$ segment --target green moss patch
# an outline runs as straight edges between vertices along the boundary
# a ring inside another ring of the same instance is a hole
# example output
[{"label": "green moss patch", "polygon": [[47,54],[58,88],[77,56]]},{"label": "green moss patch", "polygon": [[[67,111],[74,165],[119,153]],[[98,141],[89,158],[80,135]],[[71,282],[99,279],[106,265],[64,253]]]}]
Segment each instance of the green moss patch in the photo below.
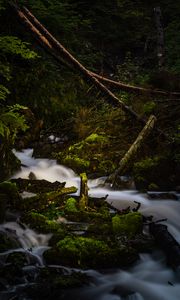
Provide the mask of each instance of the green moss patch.
[{"label": "green moss patch", "polygon": [[120,215],[115,215],[112,219],[112,225],[114,233],[121,235],[125,234],[126,235],[129,237],[131,237],[138,233],[142,231],[142,227],[143,223],[142,216],[139,212],[129,212],[131,213]]}]

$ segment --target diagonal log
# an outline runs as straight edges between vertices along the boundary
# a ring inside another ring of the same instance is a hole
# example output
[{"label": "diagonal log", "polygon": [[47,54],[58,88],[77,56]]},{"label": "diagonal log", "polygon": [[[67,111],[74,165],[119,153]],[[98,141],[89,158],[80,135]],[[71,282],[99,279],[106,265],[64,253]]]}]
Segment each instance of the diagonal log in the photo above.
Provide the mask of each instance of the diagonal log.
[{"label": "diagonal log", "polygon": [[[123,91],[140,93],[138,94],[146,93],[150,95],[160,95],[165,96],[170,95],[175,96],[180,95],[180,92],[171,92],[159,90],[150,89],[137,86],[129,85],[122,82],[118,82],[107,78],[90,71],[91,75],[100,81],[105,83],[112,87],[120,89]],[[63,47],[46,28],[42,25],[32,13],[25,7],[23,7],[22,11],[32,24],[38,29],[55,48],[59,49],[59,46]]]},{"label": "diagonal log", "polygon": [[143,145],[145,140],[151,132],[153,129],[156,121],[156,117],[153,115],[151,115],[148,120],[146,124],[139,134],[137,138],[123,157],[119,163],[119,167],[115,170],[115,172],[108,177],[106,181],[106,182],[111,183],[113,187],[115,187],[117,179],[117,177],[125,174],[125,173],[130,167],[138,151]]},{"label": "diagonal log", "polygon": [[128,92],[142,94],[166,96],[170,95],[171,96],[179,96],[180,94],[180,92],[172,92],[168,91],[145,88],[137,86],[126,84],[125,83],[113,80],[97,74],[93,72],[91,72],[92,75],[101,81],[105,83],[109,86],[113,88],[119,89],[123,91]]}]

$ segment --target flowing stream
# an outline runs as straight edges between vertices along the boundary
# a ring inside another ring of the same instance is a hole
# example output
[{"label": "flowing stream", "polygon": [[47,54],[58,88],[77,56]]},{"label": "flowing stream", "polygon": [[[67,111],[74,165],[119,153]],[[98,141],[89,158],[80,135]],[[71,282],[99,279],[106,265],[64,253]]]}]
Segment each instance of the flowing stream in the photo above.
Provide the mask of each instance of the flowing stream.
[{"label": "flowing stream", "polygon": [[[122,270],[118,269],[105,273],[101,273],[94,270],[88,270],[84,272],[94,277],[94,282],[90,287],[80,290],[74,299],[83,300],[88,300],[92,299],[97,300],[119,300],[123,299],[130,300],[180,300],[180,269],[175,272],[167,267],[164,255],[161,251],[156,251],[151,254],[141,254],[140,259],[137,263],[127,270]],[[163,200],[149,200],[147,195],[141,194],[134,190],[116,191],[102,187],[103,177],[95,180],[89,180],[88,184],[89,188],[89,195],[96,197],[103,197],[108,195],[106,200],[116,208],[120,209],[127,208],[129,205],[132,208],[138,206],[133,201],[137,201],[141,203],[140,211],[147,216],[154,215],[153,220],[164,219],[168,219],[164,223],[168,225],[168,229],[178,242],[180,242],[180,201],[171,199]],[[55,160],[41,159],[36,159],[32,158],[32,149],[27,149],[22,152],[16,152],[16,154],[21,161],[23,166],[20,172],[16,173],[14,178],[28,178],[29,173],[33,172],[38,179],[45,179],[51,182],[57,181],[66,182],[66,186],[74,186],[79,187],[81,181],[72,170],[57,164]],[[22,229],[18,224],[10,222],[2,225],[5,231],[9,228],[14,228],[24,251],[28,251],[31,247],[31,253],[37,259],[37,264],[42,265],[42,253],[48,246],[48,240],[51,235],[46,235],[38,234],[27,228]],[[121,295],[124,290],[124,296]]]}]

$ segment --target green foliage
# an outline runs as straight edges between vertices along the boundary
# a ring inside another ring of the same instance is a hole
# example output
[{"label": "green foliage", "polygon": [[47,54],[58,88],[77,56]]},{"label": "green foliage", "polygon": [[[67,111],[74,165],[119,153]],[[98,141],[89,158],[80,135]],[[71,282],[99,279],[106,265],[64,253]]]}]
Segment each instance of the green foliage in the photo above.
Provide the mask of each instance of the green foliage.
[{"label": "green foliage", "polygon": [[154,101],[150,101],[146,103],[143,105],[143,111],[144,113],[149,115],[154,112],[156,107],[156,103]]},{"label": "green foliage", "polygon": [[8,94],[10,94],[10,91],[4,86],[0,84],[0,101],[3,100],[5,100]]},{"label": "green foliage", "polygon": [[26,109],[26,108],[17,104],[12,106],[7,107],[0,112],[0,135],[1,137],[4,141],[6,143],[10,146],[11,145],[12,147],[14,143],[17,135],[18,131],[26,131],[28,128],[24,117],[20,112],[20,110]]},{"label": "green foliage", "polygon": [[5,182],[1,182],[0,185],[0,192],[8,195],[8,197],[15,200],[15,199],[19,199],[19,193],[17,187],[15,183],[12,183],[8,181],[3,181]]},{"label": "green foliage", "polygon": [[5,8],[4,3],[5,5],[5,0],[0,0],[0,12],[4,10]]},{"label": "green foliage", "polygon": [[133,58],[131,52],[127,52],[123,63],[119,65],[117,65],[117,76],[119,80],[125,82],[134,84],[138,84],[143,85],[147,83],[149,79],[149,76],[147,72],[142,66],[142,62],[138,61],[138,59],[137,58]]},{"label": "green foliage", "polygon": [[10,53],[12,56],[12,54],[19,55],[23,58],[26,59],[33,59],[38,57],[37,53],[36,53],[28,48],[29,44],[30,43],[24,42],[17,37],[13,36],[1,36],[0,39],[0,51],[3,53]]}]

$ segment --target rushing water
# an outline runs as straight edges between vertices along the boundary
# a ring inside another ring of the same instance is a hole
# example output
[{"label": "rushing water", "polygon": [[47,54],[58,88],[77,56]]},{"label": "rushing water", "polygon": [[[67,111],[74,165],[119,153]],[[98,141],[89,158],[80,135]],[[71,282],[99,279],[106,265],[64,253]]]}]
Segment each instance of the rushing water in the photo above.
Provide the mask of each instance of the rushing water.
[{"label": "rushing water", "polygon": [[[175,272],[167,268],[164,256],[159,250],[151,255],[149,254],[141,254],[140,259],[134,266],[127,270],[116,270],[113,272],[102,274],[93,270],[85,271],[94,278],[94,282],[91,287],[86,288],[79,291],[78,296],[74,299],[99,300],[118,300],[122,299],[131,300],[179,300],[180,296],[179,269]],[[140,211],[145,215],[150,215],[154,216],[153,220],[163,219],[167,219],[166,223],[171,234],[180,242],[180,224],[179,220],[180,212],[180,202],[173,200],[149,200],[147,196],[132,190],[126,191],[114,191],[107,188],[102,188],[103,177],[95,180],[89,180],[88,184],[89,188],[89,195],[96,197],[103,197],[108,194],[107,201],[120,210],[129,206],[132,208],[138,206],[133,201],[137,201],[141,203]],[[41,159],[36,159],[32,158],[32,150],[30,149],[18,152],[16,154],[24,165],[19,173],[15,174],[14,178],[28,178],[29,173],[32,172],[36,175],[37,179],[45,179],[52,182],[57,181],[63,182],[66,181],[66,186],[75,186],[79,187],[80,180],[72,170],[57,164],[55,160]],[[17,228],[18,235],[23,248],[33,247],[36,246],[34,251],[35,255],[40,255],[43,251],[43,247],[47,246],[49,236],[39,235],[28,229]],[[13,226],[6,223],[4,227]],[[40,265],[43,261],[40,259]],[[121,295],[124,290],[124,296]],[[37,249],[41,249],[38,253]]]}]

